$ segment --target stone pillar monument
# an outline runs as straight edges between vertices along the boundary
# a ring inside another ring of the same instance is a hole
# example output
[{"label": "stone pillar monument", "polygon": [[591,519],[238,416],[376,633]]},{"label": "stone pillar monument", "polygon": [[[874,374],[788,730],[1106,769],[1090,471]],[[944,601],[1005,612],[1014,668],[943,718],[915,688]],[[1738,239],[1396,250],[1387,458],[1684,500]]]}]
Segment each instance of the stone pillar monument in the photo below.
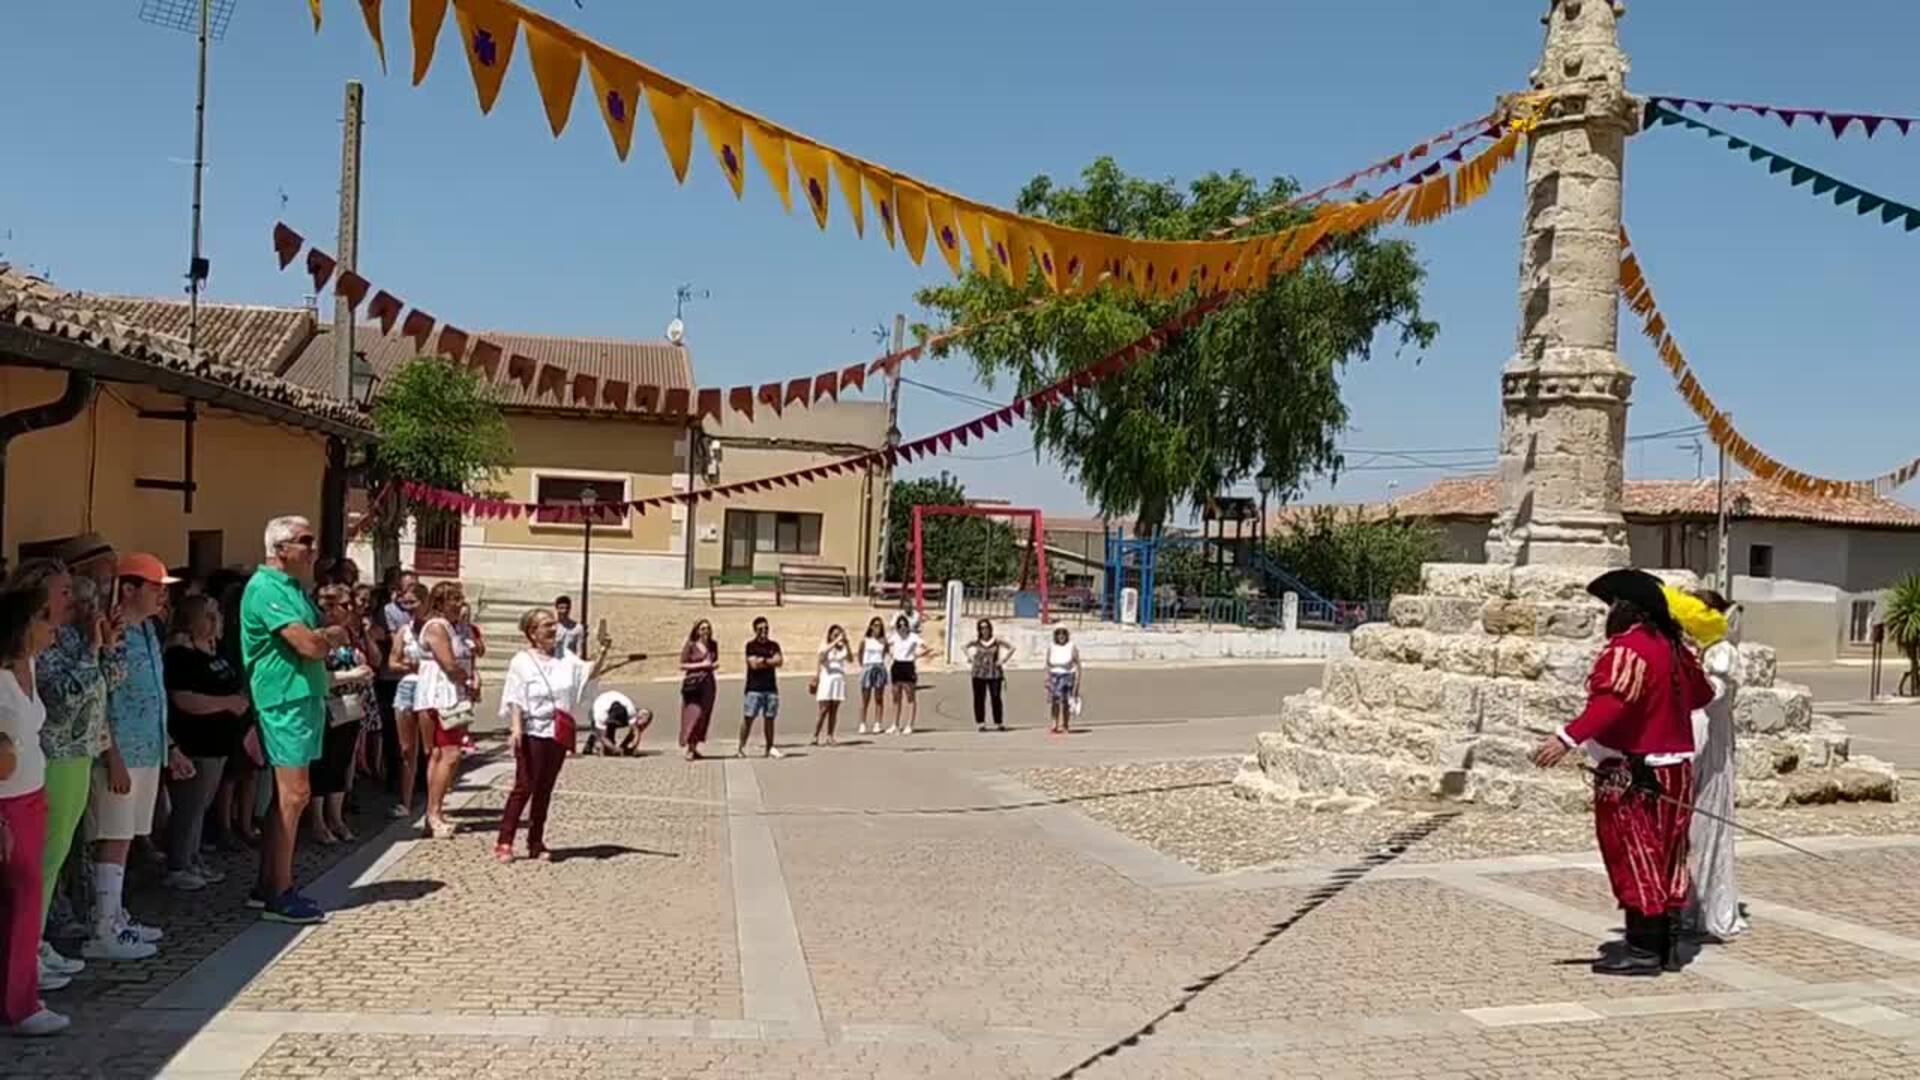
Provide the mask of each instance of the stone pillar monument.
[{"label": "stone pillar monument", "polygon": [[[1590,798],[1584,776],[1573,769],[1536,770],[1527,758],[1539,732],[1570,720],[1585,703],[1585,677],[1603,640],[1604,611],[1584,590],[1593,576],[1631,561],[1622,506],[1625,425],[1632,378],[1616,353],[1623,149],[1640,109],[1623,85],[1628,63],[1618,44],[1619,0],[1551,0],[1544,52],[1529,93],[1505,101],[1506,118],[1530,125],[1527,202],[1520,265],[1518,348],[1503,372],[1498,512],[1487,542],[1487,564],[1426,565],[1420,594],[1394,597],[1386,624],[1363,625],[1351,637],[1352,657],[1329,661],[1321,687],[1283,701],[1277,730],[1261,734],[1235,786],[1242,796],[1334,808],[1384,800],[1467,799],[1505,807],[1581,810]],[[1773,650],[1748,644],[1734,716],[1739,733],[1737,799],[1746,805],[1898,796],[1894,771],[1871,759],[1851,758],[1845,731],[1813,713],[1806,688],[1776,683]],[[1690,572],[1661,572],[1676,586],[1696,584]]]},{"label": "stone pillar monument", "polygon": [[1617,24],[1625,9],[1617,0],[1557,0],[1543,20],[1547,28],[1543,58],[1531,78],[1533,90],[1549,96],[1538,106],[1529,140],[1528,195],[1520,261],[1520,321],[1517,352],[1503,370],[1498,510],[1486,549],[1492,563],[1610,568],[1628,565],[1629,551],[1621,510],[1626,409],[1633,378],[1616,355],[1622,170],[1625,138],[1637,129],[1640,106],[1625,90],[1626,58],[1618,44]]}]

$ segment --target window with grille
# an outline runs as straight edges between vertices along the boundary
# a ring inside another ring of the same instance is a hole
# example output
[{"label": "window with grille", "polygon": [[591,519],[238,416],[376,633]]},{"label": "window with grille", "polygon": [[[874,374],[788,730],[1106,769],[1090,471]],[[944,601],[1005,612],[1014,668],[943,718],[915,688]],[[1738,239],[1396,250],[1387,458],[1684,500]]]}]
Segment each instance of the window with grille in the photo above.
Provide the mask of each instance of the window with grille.
[{"label": "window with grille", "polygon": [[[600,527],[623,525],[627,522],[628,480],[623,477],[601,477],[560,474],[542,474],[535,477],[534,501],[544,506],[548,504],[580,504],[590,490],[597,506],[618,506],[618,511],[604,511],[594,524]],[[557,511],[543,509],[536,512],[535,522],[542,524],[578,524],[563,520]]]}]

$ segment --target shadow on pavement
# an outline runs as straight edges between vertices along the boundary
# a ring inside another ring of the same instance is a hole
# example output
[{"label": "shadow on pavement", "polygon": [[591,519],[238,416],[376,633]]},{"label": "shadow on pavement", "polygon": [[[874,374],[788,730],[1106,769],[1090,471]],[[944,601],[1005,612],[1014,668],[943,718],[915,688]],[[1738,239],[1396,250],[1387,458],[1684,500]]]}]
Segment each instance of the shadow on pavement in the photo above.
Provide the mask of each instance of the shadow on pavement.
[{"label": "shadow on pavement", "polygon": [[603,861],[633,855],[667,858],[680,858],[680,853],[637,848],[621,844],[604,843],[566,848],[554,848],[549,851],[552,861],[557,863],[577,859],[585,859]]}]

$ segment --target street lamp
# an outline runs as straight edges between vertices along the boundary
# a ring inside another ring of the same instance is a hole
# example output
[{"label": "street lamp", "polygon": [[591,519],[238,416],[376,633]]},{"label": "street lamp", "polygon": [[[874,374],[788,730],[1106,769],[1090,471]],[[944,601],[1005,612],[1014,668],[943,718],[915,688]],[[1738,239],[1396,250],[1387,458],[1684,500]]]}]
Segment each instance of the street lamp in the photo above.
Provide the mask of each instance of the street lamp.
[{"label": "street lamp", "polygon": [[583,512],[583,556],[581,593],[579,607],[579,621],[583,626],[588,622],[589,602],[591,541],[591,531],[597,505],[597,490],[590,483],[581,490],[578,500]]},{"label": "street lamp", "polygon": [[373,367],[367,360],[364,351],[356,351],[352,355],[349,371],[349,387],[352,403],[362,409],[371,405],[376,385],[380,381]]}]

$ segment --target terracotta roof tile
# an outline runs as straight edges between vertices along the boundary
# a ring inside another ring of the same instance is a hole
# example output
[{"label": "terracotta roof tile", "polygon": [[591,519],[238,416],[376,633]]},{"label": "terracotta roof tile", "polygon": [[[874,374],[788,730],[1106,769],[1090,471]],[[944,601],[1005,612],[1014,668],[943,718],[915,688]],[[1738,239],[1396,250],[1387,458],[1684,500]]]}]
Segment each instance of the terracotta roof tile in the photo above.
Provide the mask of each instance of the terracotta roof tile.
[{"label": "terracotta roof tile", "polygon": [[[199,310],[198,344],[201,354],[228,364],[271,374],[280,374],[316,330],[315,316],[307,308],[209,303],[201,303]],[[117,316],[131,325],[184,340],[188,339],[190,310],[186,301],[109,295],[89,297],[89,306]]]},{"label": "terracotta roof tile", "polygon": [[[1874,497],[1818,497],[1802,495],[1750,479],[1730,480],[1728,499],[1736,503],[1744,497],[1747,505],[1740,518],[1879,528],[1920,529],[1920,511],[1894,500]],[[1392,507],[1398,515],[1415,517],[1492,519],[1497,506],[1497,489],[1492,476],[1448,478],[1394,500]],[[1623,493],[1624,513],[1631,518],[1710,518],[1716,515],[1715,483],[1710,480],[1628,480]],[[1385,508],[1375,504],[1368,512],[1379,513]]]},{"label": "terracotta roof tile", "polygon": [[13,325],[34,333],[65,339],[148,365],[359,430],[371,430],[370,419],[359,410],[262,370],[191,352],[184,339],[131,322],[112,311],[96,305],[93,297],[61,289],[46,280],[0,265],[0,325]]}]

